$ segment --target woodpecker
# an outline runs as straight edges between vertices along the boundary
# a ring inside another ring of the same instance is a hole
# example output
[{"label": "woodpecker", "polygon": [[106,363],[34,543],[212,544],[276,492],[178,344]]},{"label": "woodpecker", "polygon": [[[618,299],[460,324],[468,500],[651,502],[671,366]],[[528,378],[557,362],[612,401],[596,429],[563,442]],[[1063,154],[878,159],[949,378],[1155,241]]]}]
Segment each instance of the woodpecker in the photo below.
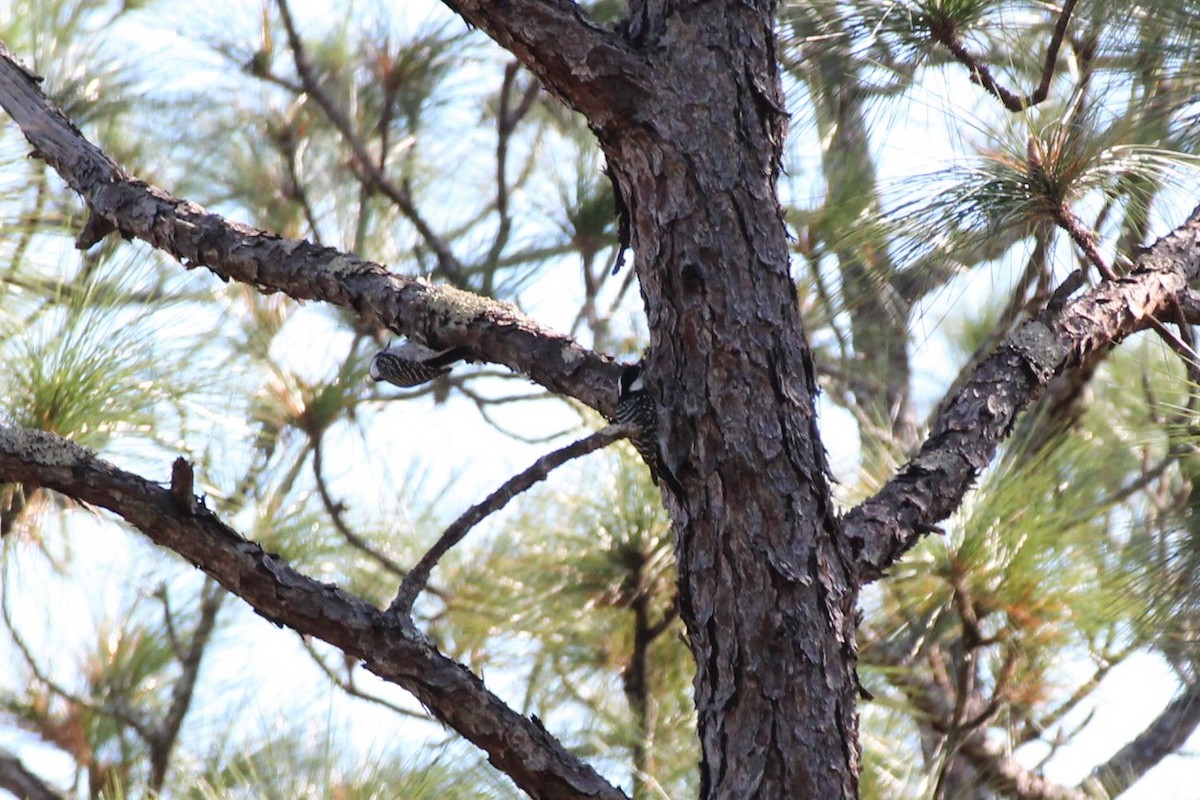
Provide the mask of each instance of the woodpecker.
[{"label": "woodpecker", "polygon": [[402,388],[412,388],[428,382],[441,375],[448,373],[454,362],[461,360],[467,355],[464,348],[453,348],[437,351],[411,340],[406,340],[400,344],[391,346],[375,355],[370,365],[369,376],[376,381],[385,381]]},{"label": "woodpecker", "polygon": [[620,377],[618,400],[614,421],[621,424],[633,423],[639,430],[630,436],[630,441],[649,468],[653,483],[657,486],[661,475],[678,497],[683,497],[682,487],[661,457],[657,432],[657,410],[655,402],[645,387],[642,374],[643,368],[640,363],[624,367]]}]

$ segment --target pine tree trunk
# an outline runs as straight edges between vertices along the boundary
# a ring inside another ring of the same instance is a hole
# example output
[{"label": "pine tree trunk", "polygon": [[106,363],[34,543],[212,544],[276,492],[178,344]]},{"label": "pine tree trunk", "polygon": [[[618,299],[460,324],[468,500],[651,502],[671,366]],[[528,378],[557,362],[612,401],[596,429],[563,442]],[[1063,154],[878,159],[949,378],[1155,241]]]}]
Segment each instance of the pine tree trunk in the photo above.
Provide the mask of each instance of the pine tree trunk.
[{"label": "pine tree trunk", "polygon": [[775,192],[786,122],[777,72],[770,12],[748,6],[704,6],[670,17],[661,31],[644,31],[658,82],[625,118],[596,126],[614,179],[628,208],[633,247],[652,337],[648,366],[650,389],[659,399],[666,460],[685,487],[687,497],[675,507],[682,612],[697,665],[695,694],[702,750],[701,797],[857,798],[858,769],[854,627],[856,598],[851,554],[840,551],[838,522],[830,498],[825,459],[816,428],[813,368],[789,273],[786,233]]}]

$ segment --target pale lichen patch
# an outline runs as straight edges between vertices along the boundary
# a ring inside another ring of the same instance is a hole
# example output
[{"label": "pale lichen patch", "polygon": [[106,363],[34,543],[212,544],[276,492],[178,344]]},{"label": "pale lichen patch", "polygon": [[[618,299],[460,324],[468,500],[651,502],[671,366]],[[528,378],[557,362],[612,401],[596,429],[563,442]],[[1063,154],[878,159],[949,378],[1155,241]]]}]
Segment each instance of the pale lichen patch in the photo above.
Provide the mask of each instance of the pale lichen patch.
[{"label": "pale lichen patch", "polygon": [[92,456],[85,448],[71,441],[37,430],[0,426],[0,449],[24,461],[29,461],[48,466],[73,466],[90,460]]},{"label": "pale lichen patch", "polygon": [[285,255],[290,256],[298,249],[302,246],[310,245],[307,240],[295,240],[286,238],[280,240],[275,246],[279,248]]},{"label": "pale lichen patch", "polygon": [[1042,381],[1049,380],[1056,372],[1059,366],[1068,354],[1068,349],[1047,326],[1039,321],[1034,320],[1022,327],[1011,339],[1011,345],[1014,350],[1023,356],[1027,364]]},{"label": "pale lichen patch", "polygon": [[364,262],[355,257],[343,254],[339,254],[328,262],[325,267],[326,271],[334,275],[361,272],[365,266]]},{"label": "pale lichen patch", "polygon": [[514,321],[525,319],[525,315],[512,303],[487,298],[446,285],[435,285],[428,288],[425,294],[425,301],[430,310],[451,325],[465,325],[478,318],[499,316]]}]

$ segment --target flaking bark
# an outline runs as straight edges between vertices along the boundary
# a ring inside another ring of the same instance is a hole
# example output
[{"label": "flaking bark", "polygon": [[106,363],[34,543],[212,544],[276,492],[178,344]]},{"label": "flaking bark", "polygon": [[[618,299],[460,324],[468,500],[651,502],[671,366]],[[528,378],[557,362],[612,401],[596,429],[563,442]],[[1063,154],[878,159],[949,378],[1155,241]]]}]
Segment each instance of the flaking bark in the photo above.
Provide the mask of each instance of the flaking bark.
[{"label": "flaking bark", "polygon": [[849,512],[845,520],[846,538],[855,553],[863,582],[876,579],[923,535],[930,532],[955,510],[1011,429],[1018,413],[1041,394],[1050,380],[1068,370],[1078,368],[1095,355],[1161,320],[1172,320],[1180,313],[1191,284],[1200,274],[1200,206],[1185,223],[1150,247],[1130,273],[1118,280],[1102,284],[1058,308],[1051,308],[1021,327],[980,364],[936,420],[933,429],[917,456],[900,470],[877,494]]},{"label": "flaking bark", "polygon": [[701,797],[856,797],[858,769],[854,625],[857,593],[842,551],[815,419],[815,377],[790,278],[786,234],[775,192],[786,122],[775,66],[773,25],[768,5],[645,5],[639,24],[655,84],[635,118],[593,125],[630,218],[633,252],[650,326],[649,382],[662,407],[667,460],[688,495],[672,506],[678,544],[681,610],[697,667],[695,694],[702,756]]}]

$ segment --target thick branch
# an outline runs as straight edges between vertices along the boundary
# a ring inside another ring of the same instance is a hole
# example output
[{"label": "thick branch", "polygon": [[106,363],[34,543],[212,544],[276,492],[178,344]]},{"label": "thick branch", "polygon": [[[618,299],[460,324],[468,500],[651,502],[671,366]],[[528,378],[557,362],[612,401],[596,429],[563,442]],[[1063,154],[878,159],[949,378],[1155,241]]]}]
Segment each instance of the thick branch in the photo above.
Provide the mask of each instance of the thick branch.
[{"label": "thick branch", "polygon": [[63,795],[54,790],[37,776],[28,770],[18,758],[6,751],[0,750],[0,788],[23,800],[63,800]]},{"label": "thick branch", "polygon": [[383,266],[304,241],[285,239],[223,218],[131,177],[81,134],[39,88],[38,80],[16,62],[8,49],[0,42],[0,102],[44,160],[87,202],[92,216],[77,244],[86,248],[114,229],[127,238],[138,238],[175,257],[188,268],[203,266],[221,278],[250,284],[265,293],[282,292],[297,300],[319,300],[354,310],[364,320],[406,335],[413,334],[433,347],[467,347],[476,359],[502,364],[524,374],[556,394],[571,396],[608,415],[614,410],[619,368],[599,355],[527,317],[509,303],[493,301],[452,288],[389,273]]},{"label": "thick branch", "polygon": [[575,110],[583,113],[595,128],[623,126],[640,116],[641,100],[654,84],[648,61],[620,36],[591,20],[573,0],[510,0],[500,3],[489,0],[443,0],[447,5],[471,25],[479,28],[528,67],[549,91]]},{"label": "thick branch", "polygon": [[1188,283],[1200,274],[1200,211],[1198,207],[1183,225],[1162,238],[1145,253],[1134,270],[1117,281],[1107,281],[1069,304],[1052,303],[1046,312],[1024,324],[981,363],[936,420],[932,431],[918,455],[898,472],[879,493],[852,510],[845,519],[845,535],[858,558],[862,580],[876,580],[901,554],[953,512],[1011,429],[1018,413],[1041,393],[1051,379],[1082,364],[1132,334],[1179,315],[1180,301],[1188,296]]},{"label": "thick branch", "polygon": [[51,488],[77,500],[114,511],[157,544],[175,551],[250,604],[265,619],[330,643],[379,676],[410,691],[436,717],[488,753],[491,762],[531,796],[541,798],[621,798],[625,796],[570,753],[537,722],[515,712],[485,688],[479,679],[459,664],[443,655],[415,627],[390,618],[362,599],[296,572],[277,556],[242,538],[201,504],[186,508],[170,490],[108,464],[79,446],[47,433],[0,427],[0,480]]}]

